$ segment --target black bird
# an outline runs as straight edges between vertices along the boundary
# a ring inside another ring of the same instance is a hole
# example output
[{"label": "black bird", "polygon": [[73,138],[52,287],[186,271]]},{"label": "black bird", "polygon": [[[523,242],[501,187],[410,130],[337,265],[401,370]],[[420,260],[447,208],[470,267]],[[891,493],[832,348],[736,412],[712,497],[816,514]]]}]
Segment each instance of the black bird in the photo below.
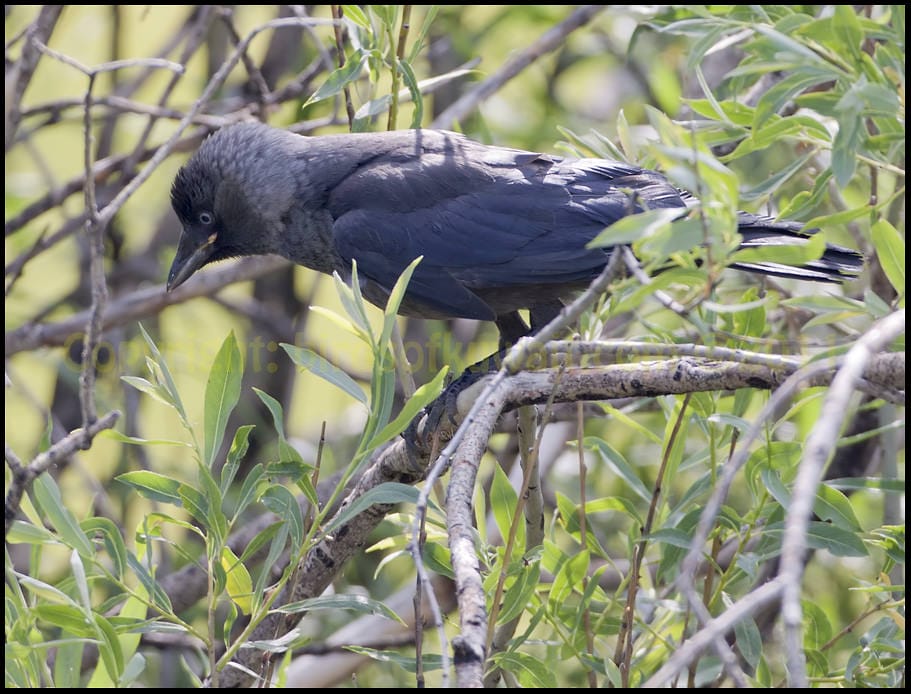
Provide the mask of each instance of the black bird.
[{"label": "black bird", "polygon": [[[533,328],[555,316],[565,298],[585,286],[603,270],[610,249],[586,249],[586,243],[611,224],[630,213],[656,208],[679,208],[685,213],[687,195],[658,173],[606,159],[566,159],[538,153],[481,144],[449,131],[419,130],[306,137],[253,123],[226,127],[210,136],[176,176],[171,192],[172,204],[184,228],[168,280],[168,290],[177,287],[207,263],[230,257],[274,253],[315,270],[350,278],[352,259],[356,260],[363,295],[382,307],[399,274],[418,256],[424,256],[411,280],[399,313],[428,318],[467,318],[496,321],[506,343],[521,337],[518,309],[529,309]],[[863,265],[862,255],[852,250],[828,244],[822,257],[799,268],[765,262],[734,267],[764,274],[825,282],[838,282],[856,277]],[[741,213],[737,223],[743,247],[802,242],[811,234],[800,223]]]}]

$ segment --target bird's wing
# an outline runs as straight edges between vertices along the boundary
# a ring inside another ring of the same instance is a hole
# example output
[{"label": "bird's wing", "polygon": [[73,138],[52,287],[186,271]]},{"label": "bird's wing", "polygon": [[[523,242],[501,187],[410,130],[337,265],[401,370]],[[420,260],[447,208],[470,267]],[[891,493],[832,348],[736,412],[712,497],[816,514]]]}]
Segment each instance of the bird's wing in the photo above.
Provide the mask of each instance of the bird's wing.
[{"label": "bird's wing", "polygon": [[402,270],[417,256],[424,256],[409,285],[409,296],[444,314],[490,319],[493,312],[475,293],[526,285],[558,285],[583,281],[598,274],[606,262],[604,249],[587,250],[584,245],[619,217],[651,207],[684,207],[678,193],[663,177],[628,165],[602,160],[561,161],[513,150],[485,149],[480,160],[460,160],[449,155],[427,156],[390,165],[377,163],[353,174],[330,196],[330,210],[335,220],[333,228],[335,248],[346,263],[356,258],[360,273],[388,291]]}]

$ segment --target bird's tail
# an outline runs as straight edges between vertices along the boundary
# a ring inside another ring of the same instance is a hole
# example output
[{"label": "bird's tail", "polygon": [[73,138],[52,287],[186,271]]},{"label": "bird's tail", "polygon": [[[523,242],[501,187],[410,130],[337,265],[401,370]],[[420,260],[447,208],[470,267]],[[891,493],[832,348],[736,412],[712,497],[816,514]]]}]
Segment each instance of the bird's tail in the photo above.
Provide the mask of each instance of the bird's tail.
[{"label": "bird's tail", "polygon": [[[734,268],[768,275],[821,282],[842,282],[856,278],[863,268],[863,255],[856,251],[828,243],[823,255],[818,259],[801,266],[791,266],[773,262],[739,263],[731,264]],[[738,220],[738,231],[743,239],[741,249],[785,244],[789,245],[804,242],[818,230],[804,230],[800,223],[788,221],[777,221],[769,217],[741,213]]]}]

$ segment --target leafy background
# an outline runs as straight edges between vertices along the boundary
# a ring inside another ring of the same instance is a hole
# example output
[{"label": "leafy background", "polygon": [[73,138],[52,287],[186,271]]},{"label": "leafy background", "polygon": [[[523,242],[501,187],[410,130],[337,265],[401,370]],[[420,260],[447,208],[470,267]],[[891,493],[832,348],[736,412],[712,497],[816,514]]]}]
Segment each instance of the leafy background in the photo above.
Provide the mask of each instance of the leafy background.
[{"label": "leafy background", "polygon": [[[353,297],[329,278],[284,266],[251,282],[226,283],[212,296],[155,304],[104,333],[93,396],[99,412],[122,411],[116,434],[102,434],[35,483],[7,549],[7,684],[77,686],[86,682],[178,686],[196,681],[237,642],[221,626],[239,626],[265,596],[271,566],[308,549],[320,524],[296,512],[292,494],[316,495],[313,471],[359,473],[379,430],[390,440],[408,417],[395,418],[408,398],[388,370],[390,313],[352,306]],[[828,241],[861,249],[870,261],[862,279],[841,289],[794,282],[764,282],[729,271],[703,304],[711,268],[680,257],[681,226],[631,230],[647,269],[672,257],[686,272],[662,281],[698,320],[683,320],[630,282],[582,322],[581,333],[667,342],[712,343],[807,357],[853,341],[874,322],[904,307],[904,9],[890,6],[785,6],[715,7],[615,7],[596,13],[450,126],[487,143],[558,153],[620,157],[667,172],[679,185],[699,192],[719,248],[734,209],[779,213],[823,227]],[[671,586],[714,474],[769,396],[759,390],[660,397],[586,407],[587,536],[581,537],[576,409],[556,410],[541,449],[547,541],[519,562],[502,551],[518,502],[501,469],[515,470],[515,424],[505,421],[482,462],[478,497],[479,553],[491,589],[507,564],[510,597],[499,618],[522,617],[520,630],[497,660],[509,682],[542,686],[642,682],[657,671],[693,619]],[[53,195],[84,173],[84,99],[89,80],[77,67],[163,56],[186,67],[169,91],[174,72],[137,63],[99,75],[92,86],[93,157],[100,162],[166,141],[240,39],[273,18],[303,11],[293,6],[225,7],[67,6],[56,22],[13,120],[7,104],[6,206],[7,453],[27,462],[84,424],[79,394],[82,331],[17,343],[31,329],[64,321],[92,304],[88,234],[81,230],[84,185]],[[330,25],[262,31],[187,132],[191,135],[132,194],[104,231],[105,271],[112,301],[161,286],[180,230],[167,202],[172,175],[203,135],[227,121],[261,113],[267,95],[286,91],[263,117],[276,127],[299,123],[308,135],[349,130],[343,87],[361,118],[354,128],[385,129],[394,92],[397,127],[432,124],[460,96],[499,74],[575,11],[565,6],[345,6],[347,67],[336,71],[338,41]],[[830,469],[852,482],[823,488],[815,513],[835,534],[819,526],[804,585],[804,643],[813,683],[894,686],[903,680],[903,408],[871,398],[851,405],[851,429]],[[806,438],[819,415],[823,391],[809,389],[773,423],[732,492],[712,540],[735,547],[705,595],[716,615],[775,567],[776,533]],[[294,647],[326,643],[357,611],[382,613],[394,592],[414,585],[414,567],[405,551],[414,505],[386,517],[334,584],[335,593],[371,597],[310,612]],[[443,365],[456,371],[495,349],[491,325],[398,320],[418,384],[439,382]],[[752,684],[781,684],[787,673],[774,610],[738,626],[736,652]],[[630,563],[646,511],[656,498],[658,525],[650,539],[636,607],[636,649],[621,674],[615,649]],[[160,579],[196,560],[214,576],[208,593],[169,618],[140,623],[144,602],[164,606],[147,566]],[[414,685],[414,645],[377,632],[371,665],[357,675],[361,686]],[[224,538],[266,509],[298,519],[261,537],[273,560],[229,559]],[[10,72],[42,7],[6,7],[8,96]],[[131,160],[95,183],[102,206],[132,180],[143,164]],[[445,575],[448,560],[440,515],[432,511],[427,550],[431,567]],[[694,663],[687,684],[726,681],[715,655]],[[437,683],[435,635],[426,632],[427,682]],[[405,51],[395,58],[402,15],[408,11],[411,27]],[[672,450],[671,472],[655,492],[660,459]],[[432,359],[419,345],[449,345],[449,356]],[[438,390],[431,386],[404,410],[413,413]],[[312,16],[330,18],[331,6],[315,6]],[[387,488],[389,502],[413,496]]]}]

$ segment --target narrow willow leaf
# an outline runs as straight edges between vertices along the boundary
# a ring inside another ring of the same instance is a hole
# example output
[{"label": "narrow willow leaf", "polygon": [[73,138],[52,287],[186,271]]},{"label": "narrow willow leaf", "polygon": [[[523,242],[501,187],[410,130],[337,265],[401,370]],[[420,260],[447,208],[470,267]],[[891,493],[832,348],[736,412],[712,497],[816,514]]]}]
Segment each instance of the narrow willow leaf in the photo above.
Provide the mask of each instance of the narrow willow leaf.
[{"label": "narrow willow leaf", "polygon": [[861,531],[861,527],[850,501],[846,495],[824,483],[818,488],[816,499],[814,503],[814,513],[823,520],[829,521],[838,527],[848,531]]},{"label": "narrow willow leaf", "polygon": [[166,390],[162,387],[156,384],[151,383],[146,378],[131,376],[122,376],[121,380],[132,386],[138,390],[147,394],[160,403],[177,410],[176,406],[171,400]]},{"label": "narrow willow leaf", "polygon": [[368,405],[367,397],[362,388],[346,373],[318,354],[309,349],[281,342],[282,347],[297,366],[310,372],[337,387],[366,406]]},{"label": "narrow willow leaf", "polygon": [[413,129],[419,129],[423,121],[423,100],[419,85],[411,64],[405,60],[397,60],[396,64],[401,73],[404,82],[410,93],[414,106],[410,127]]},{"label": "narrow willow leaf", "polygon": [[417,503],[419,491],[411,486],[405,484],[392,482],[385,482],[369,490],[330,521],[325,530],[327,535],[363,511],[375,504],[392,505],[400,503]]},{"label": "narrow willow leaf", "polygon": [[899,296],[905,296],[905,268],[906,260],[904,239],[891,223],[884,219],[880,219],[871,228],[874,248],[884,272]]},{"label": "narrow willow leaf", "polygon": [[[379,662],[390,663],[394,663],[408,672],[414,673],[417,669],[416,664],[416,659],[395,651],[382,651],[361,646],[350,645],[345,647],[345,649],[354,653],[368,657]],[[442,666],[442,661],[441,656],[429,654],[422,654],[421,663],[422,671],[427,672],[440,669]]]},{"label": "narrow willow leaf", "polygon": [[[490,497],[490,509],[501,536],[505,540],[509,535],[512,521],[517,509],[518,496],[501,466],[495,465],[491,482]],[[524,523],[517,524],[519,546],[524,546]]]},{"label": "narrow willow leaf", "polygon": [[80,525],[85,534],[90,537],[100,535],[110,560],[113,565],[110,569],[116,578],[123,578],[127,569],[127,549],[119,529],[110,519],[101,517],[94,517],[83,520]]},{"label": "narrow willow leaf", "polygon": [[319,306],[310,306],[309,310],[328,319],[328,320],[342,329],[369,344],[369,337],[365,331],[347,319],[332,310]]},{"label": "narrow willow leaf", "polygon": [[242,356],[232,330],[222,344],[213,362],[208,378],[205,395],[204,420],[204,464],[211,469],[223,441],[228,419],[239,398],[243,373]]},{"label": "narrow willow leaf", "polygon": [[798,266],[820,258],[825,250],[825,240],[822,234],[815,234],[807,238],[782,238],[779,243],[747,248],[738,251],[731,255],[730,263],[776,263],[794,266]]},{"label": "narrow willow leaf", "polygon": [[355,289],[359,293],[356,266],[356,262],[352,260],[352,273],[350,286],[344,282],[338,272],[333,272],[333,277],[337,294],[348,316],[353,320],[359,335],[369,345],[373,345],[372,329],[363,306],[363,301],[358,301]]},{"label": "narrow willow leaf", "polygon": [[59,488],[49,473],[45,473],[39,476],[34,480],[32,488],[33,498],[58,534],[59,539],[86,559],[91,561],[95,554],[94,547],[81,528],[75,517],[63,502]]},{"label": "narrow willow leaf", "polygon": [[404,625],[405,623],[395,612],[382,602],[359,595],[327,595],[286,604],[274,610],[276,612],[290,614],[319,610],[332,609],[348,610],[364,614],[369,614],[384,617],[390,620]]},{"label": "narrow willow leaf", "polygon": [[149,445],[169,445],[192,448],[192,445],[182,441],[163,439],[148,439],[129,436],[114,429],[107,429],[99,432],[98,437],[109,439],[122,443],[144,446]]},{"label": "narrow willow leaf", "polygon": [[681,208],[659,208],[624,217],[608,227],[588,243],[585,247],[590,248],[606,247],[617,245],[629,244],[657,233],[671,222],[681,216]]},{"label": "narrow willow leaf", "polygon": [[286,488],[280,485],[273,485],[261,496],[262,503],[274,513],[286,521],[290,529],[292,542],[295,547],[299,547],[303,541],[304,531],[304,523],[299,504],[293,494]]},{"label": "narrow willow leaf", "polygon": [[99,639],[98,648],[100,656],[110,678],[114,683],[118,682],[123,671],[124,661],[120,642],[113,627],[105,617],[97,613],[91,613],[94,619],[96,635]]},{"label": "narrow willow leaf", "polygon": [[419,387],[414,394],[405,404],[395,419],[384,427],[380,432],[373,436],[367,446],[368,449],[372,449],[400,434],[405,429],[418,413],[439,396],[443,389],[443,385],[448,371],[447,365],[435,376],[433,380]]},{"label": "narrow willow leaf", "polygon": [[249,435],[256,425],[241,425],[236,431],[224,465],[221,472],[221,477],[220,488],[222,495],[225,495],[233,481],[240,464],[246,454],[249,447]]},{"label": "narrow willow leaf", "polygon": [[605,462],[613,469],[640,498],[648,503],[651,503],[652,495],[624,457],[610,446],[602,439],[587,436],[583,441],[584,445],[597,451]]},{"label": "narrow willow leaf", "polygon": [[134,488],[143,496],[151,500],[181,506],[182,504],[179,494],[180,481],[149,471],[132,471],[117,476],[115,479]]},{"label": "narrow willow leaf", "polygon": [[140,323],[139,328],[152,354],[153,359],[162,377],[162,385],[170,396],[172,404],[184,422],[188,421],[185,409],[180,398],[175,382],[168,368],[167,364],[155,343]]},{"label": "narrow willow leaf", "polygon": [[325,81],[304,104],[304,108],[310,105],[334,96],[342,92],[344,88],[357,80],[367,62],[369,56],[364,53],[349,56],[343,66],[334,70]]},{"label": "narrow willow leaf", "polygon": [[244,614],[250,614],[252,610],[252,595],[253,589],[251,576],[245,566],[227,546],[222,548],[221,564],[227,576],[226,587],[227,593],[231,599]]}]

